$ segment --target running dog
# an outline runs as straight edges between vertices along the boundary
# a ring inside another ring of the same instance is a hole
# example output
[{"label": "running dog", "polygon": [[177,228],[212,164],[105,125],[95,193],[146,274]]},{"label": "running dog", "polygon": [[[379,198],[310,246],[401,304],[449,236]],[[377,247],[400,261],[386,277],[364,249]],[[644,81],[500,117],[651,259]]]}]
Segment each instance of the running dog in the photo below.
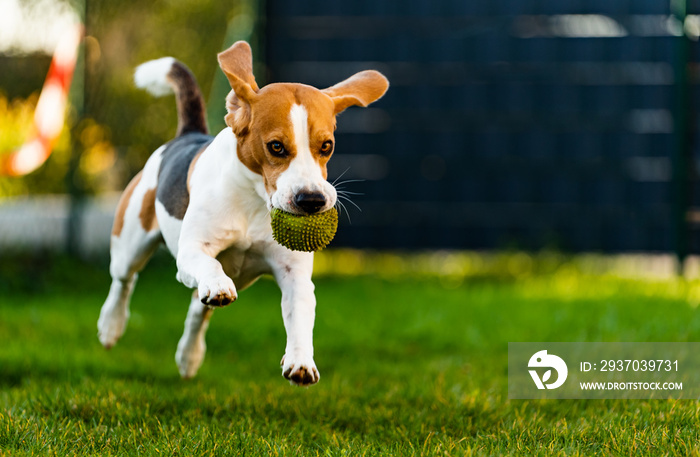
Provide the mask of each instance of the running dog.
[{"label": "running dog", "polygon": [[276,83],[259,88],[253,75],[251,49],[246,42],[238,42],[218,55],[218,62],[233,89],[226,98],[226,127],[214,137],[208,135],[203,98],[195,78],[184,64],[170,57],[143,63],[135,72],[135,83],[157,96],[175,92],[179,119],[176,138],[156,150],[126,188],[119,202],[112,231],[110,272],[112,283],[98,320],[98,337],[104,347],[111,348],[123,334],[129,317],[129,302],[138,274],[162,242],[176,259],[177,280],[194,291],[187,315],[184,332],[177,347],[176,362],[182,378],[195,377],[205,355],[205,332],[214,309],[237,300],[238,293],[264,274],[272,274],[282,291],[281,307],[287,336],[285,353],[281,363],[283,376],[295,385],[308,386],[319,381],[320,376],[314,361],[313,332],[316,302],[312,280],[313,253],[290,251],[273,240],[269,213],[274,207],[301,216],[328,210],[336,204],[336,190],[327,180],[327,164],[333,153],[336,115],[352,105],[365,107],[383,96],[390,83],[380,72],[369,70],[360,72],[346,80],[323,90],[297,83]]}]

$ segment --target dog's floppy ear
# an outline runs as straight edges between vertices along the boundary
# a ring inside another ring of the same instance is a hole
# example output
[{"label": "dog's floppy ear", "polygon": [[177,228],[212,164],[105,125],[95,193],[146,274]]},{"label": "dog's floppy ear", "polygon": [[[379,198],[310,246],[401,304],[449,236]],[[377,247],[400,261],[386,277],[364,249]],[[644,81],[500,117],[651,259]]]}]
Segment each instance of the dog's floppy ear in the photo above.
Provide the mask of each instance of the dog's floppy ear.
[{"label": "dog's floppy ear", "polygon": [[382,97],[389,87],[389,83],[386,77],[377,71],[373,70],[367,70],[358,73],[347,79],[322,91],[332,98],[335,104],[335,114],[342,112],[347,108],[355,105],[365,107]]},{"label": "dog's floppy ear", "polygon": [[[238,109],[250,104],[254,100],[259,89],[254,77],[253,72],[252,52],[249,44],[243,41],[238,41],[226,50],[218,54],[217,58],[220,66],[227,78],[233,90],[226,98],[226,105],[228,113],[225,119],[227,124],[232,127],[238,123],[239,129],[234,128],[234,131],[244,129],[247,123],[245,120],[240,118],[237,121],[235,114]],[[235,133],[243,133],[241,130]]]},{"label": "dog's floppy ear", "polygon": [[238,41],[228,49],[218,54],[219,65],[227,77],[231,86],[239,98],[245,102],[249,103],[259,89],[253,74],[252,51],[248,43],[244,41]]}]

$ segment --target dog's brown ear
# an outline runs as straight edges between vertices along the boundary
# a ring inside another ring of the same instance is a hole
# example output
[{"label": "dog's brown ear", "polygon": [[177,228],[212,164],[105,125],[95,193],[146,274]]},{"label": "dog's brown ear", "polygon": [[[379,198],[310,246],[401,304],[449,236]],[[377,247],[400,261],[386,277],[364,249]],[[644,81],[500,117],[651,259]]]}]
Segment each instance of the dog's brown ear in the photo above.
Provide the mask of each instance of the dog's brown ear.
[{"label": "dog's brown ear", "polygon": [[335,114],[342,112],[347,108],[355,105],[365,107],[382,97],[389,87],[389,82],[386,77],[377,71],[373,70],[367,70],[358,73],[347,79],[322,91],[332,98],[335,104]]},{"label": "dog's brown ear", "polygon": [[[227,124],[234,129],[235,133],[239,134],[243,134],[247,128],[246,115],[236,116],[238,109],[250,104],[254,99],[259,89],[253,74],[253,70],[252,51],[248,43],[244,41],[238,41],[226,50],[218,54],[217,58],[220,66],[227,78],[233,90],[226,98],[226,106],[228,113],[225,119]],[[249,114],[245,109],[246,113],[240,114]]]},{"label": "dog's brown ear", "polygon": [[228,49],[218,54],[219,65],[227,77],[237,96],[242,100],[246,102],[250,101],[249,99],[254,98],[255,94],[259,89],[254,77],[253,72],[252,51],[249,44],[244,41],[238,41]]}]

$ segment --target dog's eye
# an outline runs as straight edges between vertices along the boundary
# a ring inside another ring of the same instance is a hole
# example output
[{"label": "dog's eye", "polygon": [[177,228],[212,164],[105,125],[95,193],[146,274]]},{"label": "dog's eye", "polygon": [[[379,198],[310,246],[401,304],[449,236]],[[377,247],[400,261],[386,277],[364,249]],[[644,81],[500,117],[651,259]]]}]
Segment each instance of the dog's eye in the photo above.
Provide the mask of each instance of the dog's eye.
[{"label": "dog's eye", "polygon": [[284,157],[288,154],[284,147],[282,143],[278,141],[272,141],[268,143],[267,144],[267,148],[270,154],[276,157]]},{"label": "dog's eye", "polygon": [[321,147],[320,152],[322,155],[330,155],[330,154],[333,150],[333,142],[329,140],[323,143]]}]

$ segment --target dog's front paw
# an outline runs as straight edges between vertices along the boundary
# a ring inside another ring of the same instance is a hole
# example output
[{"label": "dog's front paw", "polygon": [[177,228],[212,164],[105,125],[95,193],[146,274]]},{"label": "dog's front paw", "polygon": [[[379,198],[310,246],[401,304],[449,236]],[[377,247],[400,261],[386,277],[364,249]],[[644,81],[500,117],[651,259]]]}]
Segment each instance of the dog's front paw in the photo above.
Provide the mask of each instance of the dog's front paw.
[{"label": "dog's front paw", "polygon": [[312,358],[309,358],[305,360],[303,358],[297,359],[285,355],[282,359],[281,363],[283,375],[292,384],[306,387],[314,384],[318,382],[320,378],[320,375]]},{"label": "dog's front paw", "polygon": [[198,286],[198,296],[202,303],[210,306],[221,307],[229,304],[237,299],[237,294],[235,286],[232,280],[226,276],[220,276],[214,278],[201,281]]}]

